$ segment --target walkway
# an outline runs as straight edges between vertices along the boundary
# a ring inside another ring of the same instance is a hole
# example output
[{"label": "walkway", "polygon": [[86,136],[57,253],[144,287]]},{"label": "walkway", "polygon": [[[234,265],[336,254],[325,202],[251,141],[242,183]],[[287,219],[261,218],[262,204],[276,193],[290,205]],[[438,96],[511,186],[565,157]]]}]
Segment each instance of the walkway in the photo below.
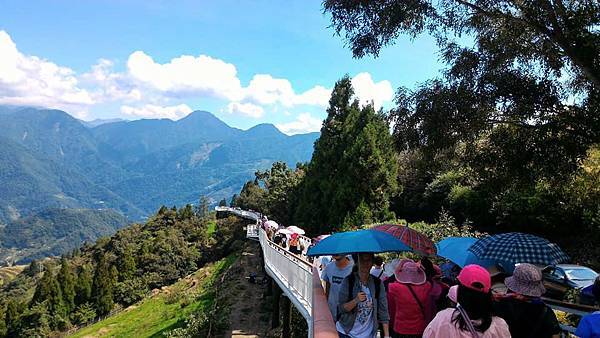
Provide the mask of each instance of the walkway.
[{"label": "walkway", "polygon": [[293,254],[268,239],[265,232],[259,225],[262,217],[259,213],[227,207],[215,207],[216,212],[227,212],[255,222],[246,227],[247,238],[259,241],[263,254],[266,272],[277,284],[284,294],[307,321],[309,330],[309,337],[329,338],[337,337],[334,325],[316,269],[313,265],[302,257]]}]

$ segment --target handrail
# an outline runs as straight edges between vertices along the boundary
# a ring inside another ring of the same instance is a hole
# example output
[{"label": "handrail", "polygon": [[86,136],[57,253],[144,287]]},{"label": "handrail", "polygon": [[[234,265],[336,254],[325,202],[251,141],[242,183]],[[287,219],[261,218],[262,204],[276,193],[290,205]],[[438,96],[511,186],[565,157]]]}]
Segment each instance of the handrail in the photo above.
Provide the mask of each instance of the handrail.
[{"label": "handrail", "polygon": [[338,338],[338,333],[336,329],[332,315],[330,311],[326,296],[323,289],[317,268],[313,265],[312,276],[313,274],[312,289],[313,296],[312,317],[312,330],[314,337],[323,338]]}]

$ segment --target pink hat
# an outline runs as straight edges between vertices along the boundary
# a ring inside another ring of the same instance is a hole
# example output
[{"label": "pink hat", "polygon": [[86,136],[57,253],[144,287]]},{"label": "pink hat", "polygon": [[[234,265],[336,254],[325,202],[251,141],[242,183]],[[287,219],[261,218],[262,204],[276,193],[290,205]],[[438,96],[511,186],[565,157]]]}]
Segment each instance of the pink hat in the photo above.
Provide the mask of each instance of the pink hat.
[{"label": "pink hat", "polygon": [[489,272],[484,268],[475,264],[471,264],[464,267],[459,274],[457,278],[462,285],[469,288],[473,290],[488,293],[491,287],[491,278]]},{"label": "pink hat", "polygon": [[297,234],[299,233],[292,233],[291,235],[291,239],[297,239],[299,235]]},{"label": "pink hat", "polygon": [[457,293],[458,289],[458,285],[453,285],[455,286],[450,287],[447,295],[450,300],[455,303],[458,303]]},{"label": "pink hat", "polygon": [[404,261],[396,267],[395,274],[396,280],[401,283],[419,285],[426,283],[426,276],[424,271],[422,267],[418,264],[411,260],[406,260],[408,261]]}]

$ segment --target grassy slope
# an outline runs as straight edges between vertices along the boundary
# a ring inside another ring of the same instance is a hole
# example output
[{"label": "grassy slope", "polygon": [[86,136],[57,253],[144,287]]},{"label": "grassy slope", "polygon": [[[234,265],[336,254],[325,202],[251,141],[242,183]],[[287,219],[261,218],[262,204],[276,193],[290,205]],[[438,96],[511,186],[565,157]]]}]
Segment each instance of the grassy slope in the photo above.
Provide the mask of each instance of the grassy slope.
[{"label": "grassy slope", "polygon": [[215,263],[204,267],[196,272],[189,278],[183,279],[160,293],[137,304],[133,308],[126,310],[74,333],[71,337],[163,337],[162,333],[181,326],[187,316],[191,313],[208,305],[213,301],[214,295],[210,287],[213,281],[237,259],[237,255],[233,254]]},{"label": "grassy slope", "polygon": [[18,274],[22,272],[26,266],[27,265],[16,265],[18,266],[2,267],[0,269],[0,286],[1,286],[8,283],[15,278]]}]

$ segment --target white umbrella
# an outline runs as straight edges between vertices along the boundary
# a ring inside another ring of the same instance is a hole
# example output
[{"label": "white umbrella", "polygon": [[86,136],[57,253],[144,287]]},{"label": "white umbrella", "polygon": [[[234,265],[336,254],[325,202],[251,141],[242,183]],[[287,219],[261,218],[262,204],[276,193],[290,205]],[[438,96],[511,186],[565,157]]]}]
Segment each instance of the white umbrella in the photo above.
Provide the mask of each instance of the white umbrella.
[{"label": "white umbrella", "polygon": [[280,229],[276,232],[279,233],[280,233],[288,236],[292,234],[293,234],[293,232],[287,229],[283,228],[284,229]]},{"label": "white umbrella", "polygon": [[296,226],[291,226],[287,227],[287,230],[289,230],[293,233],[296,233],[300,235],[304,235],[305,233],[306,232],[302,229]]},{"label": "white umbrella", "polygon": [[265,226],[268,227],[276,229],[280,227],[279,226],[275,221],[270,220],[265,222]]}]

